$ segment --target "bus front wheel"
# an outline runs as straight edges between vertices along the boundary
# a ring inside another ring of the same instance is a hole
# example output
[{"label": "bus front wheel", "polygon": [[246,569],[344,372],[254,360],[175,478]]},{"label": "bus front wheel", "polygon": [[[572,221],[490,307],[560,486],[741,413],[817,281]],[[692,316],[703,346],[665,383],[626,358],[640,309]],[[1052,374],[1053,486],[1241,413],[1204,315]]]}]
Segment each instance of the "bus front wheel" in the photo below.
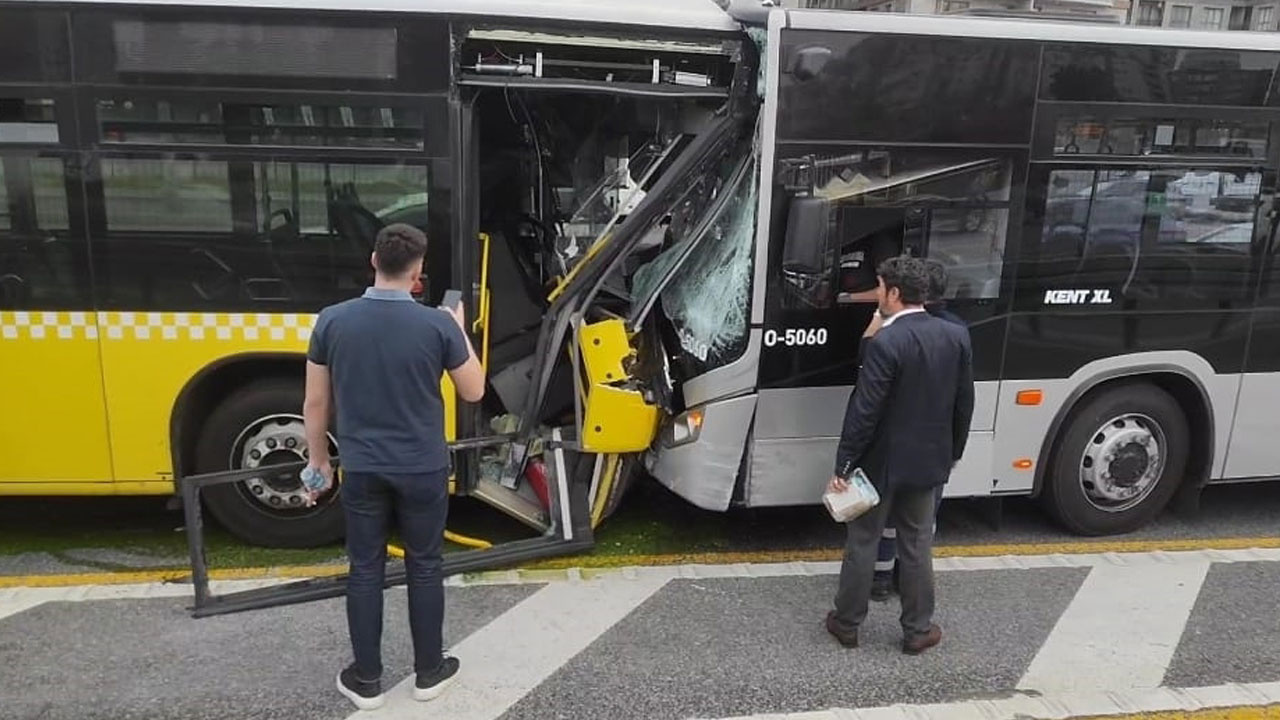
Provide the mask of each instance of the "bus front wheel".
[{"label": "bus front wheel", "polygon": [[[203,427],[196,449],[197,472],[204,473],[272,465],[307,459],[307,452],[302,416],[303,390],[299,381],[279,379],[255,382],[237,390],[213,410]],[[239,483],[209,487],[204,494],[209,511],[233,535],[251,544],[272,547],[305,548],[332,543],[342,538],[344,531],[343,517],[336,487],[318,499],[314,506],[307,507],[298,478],[283,480],[261,478]],[[330,436],[331,451],[337,451]]]},{"label": "bus front wheel", "polygon": [[1148,383],[1129,383],[1106,389],[1089,398],[1073,411],[1056,446],[1045,487],[1045,499],[1051,512],[1069,529],[1084,536],[1126,533],[1146,525],[1168,504],[1182,478],[1188,460],[1189,432],[1186,416],[1177,401],[1162,389]]}]

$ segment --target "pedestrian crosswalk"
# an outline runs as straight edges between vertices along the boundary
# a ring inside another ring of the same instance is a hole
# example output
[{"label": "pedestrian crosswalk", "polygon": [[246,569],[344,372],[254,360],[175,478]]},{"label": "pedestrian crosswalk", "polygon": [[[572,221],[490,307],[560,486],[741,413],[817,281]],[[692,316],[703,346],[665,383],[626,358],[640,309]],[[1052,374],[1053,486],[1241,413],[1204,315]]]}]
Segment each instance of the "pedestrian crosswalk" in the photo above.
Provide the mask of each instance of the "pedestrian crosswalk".
[{"label": "pedestrian crosswalk", "polygon": [[[340,600],[192,621],[184,610],[189,587],[170,585],[0,589],[0,703],[14,719],[129,716],[161,697],[175,717],[299,717],[371,720],[427,716],[473,720],[567,718],[782,718],[818,720],[1056,718],[1280,703],[1280,548],[1212,551],[946,558],[936,560],[943,645],[916,659],[899,654],[896,602],[874,605],[857,650],[841,649],[820,627],[835,586],[836,563],[748,564],[629,568],[586,576],[572,571],[558,577],[493,574],[449,581],[447,640],[464,665],[459,683],[427,709],[410,699],[408,680],[390,689],[380,711],[354,713],[329,687],[347,652]],[[391,590],[387,614],[387,688],[409,675],[402,590]],[[169,682],[160,689],[132,681],[131,658],[162,667]],[[98,684],[92,705],[67,690],[54,666]],[[315,686],[267,691],[283,658],[292,677],[317,678]],[[269,581],[237,581],[235,589]]]},{"label": "pedestrian crosswalk", "polygon": [[1101,564],[1093,567],[1018,684],[1017,690],[1059,694],[1099,689],[1113,691],[1157,688],[1162,682],[1211,564],[1201,557],[1192,556],[1167,562],[1136,565]]}]

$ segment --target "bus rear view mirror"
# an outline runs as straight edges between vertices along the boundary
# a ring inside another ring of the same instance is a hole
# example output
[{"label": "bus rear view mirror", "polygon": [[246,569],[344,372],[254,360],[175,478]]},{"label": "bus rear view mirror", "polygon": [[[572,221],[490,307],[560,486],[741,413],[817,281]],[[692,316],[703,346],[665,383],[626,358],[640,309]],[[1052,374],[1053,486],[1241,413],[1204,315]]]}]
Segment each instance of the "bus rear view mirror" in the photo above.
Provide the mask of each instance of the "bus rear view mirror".
[{"label": "bus rear view mirror", "polygon": [[826,198],[798,197],[792,199],[787,221],[787,228],[783,256],[783,266],[788,270],[805,274],[821,274],[827,266],[827,257],[829,251],[830,203]]}]

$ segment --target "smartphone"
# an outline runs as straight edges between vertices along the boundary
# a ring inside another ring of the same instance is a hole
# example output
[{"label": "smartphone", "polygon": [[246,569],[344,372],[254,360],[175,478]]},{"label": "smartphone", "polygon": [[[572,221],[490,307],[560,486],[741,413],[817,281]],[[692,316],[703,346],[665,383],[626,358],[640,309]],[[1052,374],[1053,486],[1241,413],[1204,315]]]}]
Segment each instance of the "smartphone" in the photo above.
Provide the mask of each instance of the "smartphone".
[{"label": "smartphone", "polygon": [[443,309],[455,309],[460,306],[462,299],[462,295],[461,291],[454,289],[449,289],[445,293],[439,306]]}]

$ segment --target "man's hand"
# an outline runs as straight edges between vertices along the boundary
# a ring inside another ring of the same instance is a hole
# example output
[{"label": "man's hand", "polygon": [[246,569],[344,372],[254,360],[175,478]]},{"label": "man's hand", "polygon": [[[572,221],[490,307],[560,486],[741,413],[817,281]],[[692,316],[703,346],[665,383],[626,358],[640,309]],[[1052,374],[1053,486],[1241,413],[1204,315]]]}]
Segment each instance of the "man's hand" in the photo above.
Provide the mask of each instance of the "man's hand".
[{"label": "man's hand", "polygon": [[833,493],[842,493],[849,489],[849,483],[844,479],[838,476],[833,476],[827,487],[827,491]]},{"label": "man's hand", "polygon": [[320,463],[310,462],[303,473],[318,472],[324,479],[324,486],[317,488],[309,488],[306,483],[302,483],[302,489],[306,496],[305,506],[310,507],[314,506],[318,498],[329,491],[333,487],[334,479],[334,471],[330,461],[326,460]]},{"label": "man's hand", "polygon": [[449,313],[460,328],[464,331],[464,335],[466,334],[465,315],[465,309],[464,304],[460,301],[456,307],[448,308],[443,308]]},{"label": "man's hand", "polygon": [[882,327],[884,319],[878,309],[877,311],[873,313],[872,317],[863,333],[863,337],[866,338],[873,337]]}]

